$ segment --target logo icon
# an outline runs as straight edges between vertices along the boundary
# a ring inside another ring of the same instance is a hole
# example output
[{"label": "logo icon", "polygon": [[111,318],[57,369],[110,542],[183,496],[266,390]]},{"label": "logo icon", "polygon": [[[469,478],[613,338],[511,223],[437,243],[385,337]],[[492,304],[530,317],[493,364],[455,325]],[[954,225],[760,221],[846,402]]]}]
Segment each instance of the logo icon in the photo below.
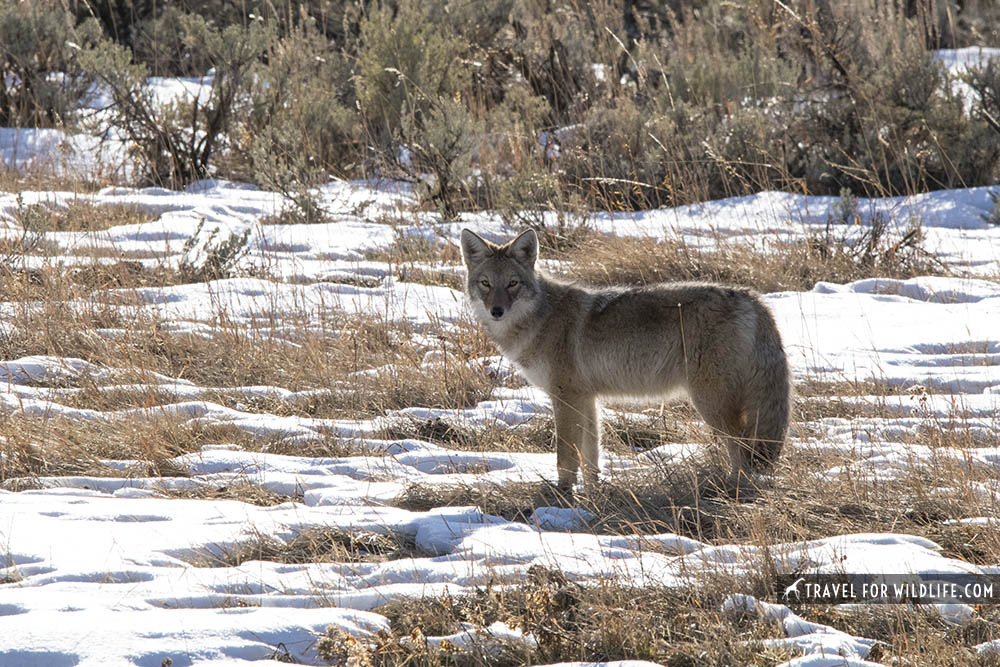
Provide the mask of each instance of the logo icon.
[{"label": "logo icon", "polygon": [[805,580],[805,577],[800,577],[791,584],[784,589],[783,599],[788,599],[791,593],[795,594],[797,601],[800,597],[800,593],[798,589],[799,584]]}]

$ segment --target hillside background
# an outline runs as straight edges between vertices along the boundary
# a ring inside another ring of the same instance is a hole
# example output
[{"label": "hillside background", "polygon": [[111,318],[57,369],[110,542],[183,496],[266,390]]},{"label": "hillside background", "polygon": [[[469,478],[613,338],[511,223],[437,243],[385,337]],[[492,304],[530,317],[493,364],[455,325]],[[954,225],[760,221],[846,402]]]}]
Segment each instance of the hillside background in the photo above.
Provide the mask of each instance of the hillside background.
[{"label": "hillside background", "polygon": [[[1000,10],[993,2],[929,0],[847,2],[748,0],[562,2],[557,0],[310,2],[88,2],[67,0],[61,3],[2,3],[0,10],[0,74],[9,84],[0,94],[0,126],[77,128],[104,106],[114,132],[135,141],[133,183],[178,187],[209,175],[246,181],[294,194],[302,216],[318,215],[306,189],[331,178],[405,178],[418,186],[427,205],[450,217],[463,210],[630,210],[682,204],[773,189],[812,194],[892,195],[996,183],[1000,151],[1000,79],[995,65],[984,65],[955,78],[933,54],[934,49],[1000,45]],[[212,93],[162,107],[142,89],[147,77],[208,77]]]}]

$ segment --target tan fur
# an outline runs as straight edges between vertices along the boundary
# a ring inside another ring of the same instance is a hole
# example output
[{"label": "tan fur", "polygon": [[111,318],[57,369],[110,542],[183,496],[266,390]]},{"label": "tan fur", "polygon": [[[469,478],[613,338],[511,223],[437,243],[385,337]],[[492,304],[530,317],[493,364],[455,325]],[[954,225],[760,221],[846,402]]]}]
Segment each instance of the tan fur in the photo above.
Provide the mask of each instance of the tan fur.
[{"label": "tan fur", "polygon": [[499,347],[531,383],[545,390],[552,399],[555,421],[558,475],[560,487],[571,488],[581,467],[585,483],[592,484],[598,477],[600,428],[598,399],[607,398],[661,399],[676,394],[687,394],[707,424],[728,443],[734,475],[768,471],[776,461],[786,438],[790,409],[790,372],[773,316],[756,294],[747,289],[703,283],[675,283],[638,287],[592,288],[561,282],[534,271],[538,248],[535,232],[528,230],[503,246],[492,244],[466,229],[460,238],[468,272],[467,292],[474,314]]}]

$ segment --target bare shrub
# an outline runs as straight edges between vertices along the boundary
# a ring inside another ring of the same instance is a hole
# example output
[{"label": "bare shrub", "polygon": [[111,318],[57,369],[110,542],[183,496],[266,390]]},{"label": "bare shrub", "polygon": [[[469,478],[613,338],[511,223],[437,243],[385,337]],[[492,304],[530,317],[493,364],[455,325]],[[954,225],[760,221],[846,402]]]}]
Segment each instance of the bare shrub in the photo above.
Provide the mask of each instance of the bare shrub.
[{"label": "bare shrub", "polygon": [[208,177],[220,146],[233,128],[233,120],[247,93],[251,68],[260,58],[272,29],[271,25],[253,22],[247,28],[233,25],[219,30],[197,15],[185,15],[185,42],[189,48],[201,49],[214,69],[207,101],[200,99],[201,91],[192,99],[159,106],[146,82],[148,70],[144,64],[133,64],[131,50],[107,41],[81,53],[81,61],[84,69],[107,89],[111,98],[109,125],[128,138],[142,172],[139,181],[172,187],[181,187],[195,180]]},{"label": "bare shrub", "polygon": [[97,22],[90,19],[79,24],[60,6],[49,3],[30,3],[4,2],[0,5],[0,111],[0,127],[51,127],[71,124],[74,116],[92,81],[82,68],[78,56],[81,48],[89,47],[100,36]]}]

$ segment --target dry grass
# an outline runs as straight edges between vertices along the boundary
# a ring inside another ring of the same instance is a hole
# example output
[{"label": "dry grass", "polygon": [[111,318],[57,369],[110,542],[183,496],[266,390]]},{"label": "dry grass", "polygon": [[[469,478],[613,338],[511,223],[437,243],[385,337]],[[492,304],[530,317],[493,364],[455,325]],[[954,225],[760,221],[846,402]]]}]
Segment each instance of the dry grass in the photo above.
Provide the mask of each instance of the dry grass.
[{"label": "dry grass", "polygon": [[[427,419],[412,419],[406,422],[395,422],[383,435],[389,439],[418,439],[436,443],[454,450],[492,452],[554,452],[553,419],[548,416],[538,416],[514,429],[491,424],[470,426],[458,421],[446,421],[439,418]],[[620,412],[605,414],[602,424],[602,450],[622,454],[651,449],[667,443],[694,442],[711,442],[711,435],[690,405],[683,403],[670,403],[640,414]]]},{"label": "dry grass", "polygon": [[[561,262],[559,271],[567,278],[595,285],[641,285],[672,281],[697,280],[749,286],[763,293],[791,290],[811,290],[818,281],[842,283],[873,277],[907,278],[923,275],[951,275],[950,269],[921,248],[919,234],[912,236],[883,229],[874,239],[866,235],[852,247],[833,235],[838,232],[812,233],[804,239],[767,238],[761,246],[759,238],[728,238],[720,234],[710,236],[706,247],[696,247],[681,239],[658,239],[600,234],[581,225],[564,238],[542,233],[542,258]],[[366,259],[390,262],[399,279],[464,289],[463,273],[448,268],[461,264],[460,250],[453,244],[428,241],[421,237],[399,236],[390,248],[367,254]]]},{"label": "dry grass", "polygon": [[900,393],[900,388],[876,379],[832,381],[818,380],[814,378],[796,378],[795,392],[797,397],[823,399],[852,396],[884,396]]},{"label": "dry grass", "polygon": [[743,532],[743,538],[757,544],[793,543],[836,535],[865,532],[888,532],[918,535],[933,540],[942,539],[954,555],[965,560],[977,560],[983,543],[994,544],[1000,534],[990,527],[977,530],[977,544],[961,538],[967,529],[946,525],[945,521],[969,517],[995,514],[993,503],[973,495],[970,490],[972,481],[982,481],[989,478],[985,473],[971,472],[953,463],[941,462],[936,465],[915,465],[905,469],[897,479],[882,481],[844,473],[834,477],[809,474],[804,470],[796,470],[789,476],[782,474],[774,485],[753,502],[740,508],[736,532]]},{"label": "dry grass", "polygon": [[[98,232],[115,226],[140,224],[152,220],[153,216],[136,205],[111,203],[99,204],[82,197],[62,204],[48,203],[20,204],[12,215],[13,222],[23,230],[18,236],[10,236],[0,240],[0,301],[64,301],[70,298],[85,298],[96,290],[120,287],[160,286],[178,283],[177,272],[146,267],[135,259],[103,249],[97,251],[81,249],[74,254],[91,256],[91,263],[65,266],[62,257],[65,252],[58,243],[44,235],[49,232]],[[44,261],[30,263],[29,258]]]},{"label": "dry grass", "polygon": [[302,494],[292,495],[287,495],[275,492],[263,486],[246,481],[236,481],[231,483],[208,487],[195,487],[188,489],[157,489],[159,495],[169,498],[180,499],[213,500],[233,500],[256,506],[267,507],[278,505],[290,502],[303,502]]},{"label": "dry grass", "polygon": [[412,511],[424,511],[443,506],[475,506],[485,513],[512,521],[528,522],[534,509],[541,506],[571,506],[572,499],[562,494],[554,485],[543,482],[535,483],[521,483],[504,484],[482,483],[474,485],[411,485],[391,504]]},{"label": "dry grass", "polygon": [[[535,508],[549,506],[583,508],[598,517],[586,528],[587,532],[610,535],[638,535],[662,533],[677,533],[705,541],[724,543],[749,541],[747,526],[739,525],[742,503],[731,496],[741,496],[728,486],[723,466],[702,460],[695,469],[666,466],[616,473],[604,479],[599,487],[568,496],[548,482],[494,483],[479,483],[472,485],[412,485],[393,501],[394,505],[414,511],[425,511],[434,507],[475,505],[488,514],[530,524]],[[760,495],[754,489],[741,489],[742,498]]]},{"label": "dry grass", "polygon": [[61,205],[53,203],[41,203],[21,205],[14,214],[14,220],[24,228],[36,233],[51,232],[95,232],[118,226],[140,224],[153,220],[155,216],[134,204],[108,203],[97,203],[87,198],[75,198]]},{"label": "dry grass", "polygon": [[[480,485],[463,487],[411,488],[396,502],[416,511],[443,504],[478,505],[483,511],[517,521],[528,521],[536,506],[581,506],[597,516],[586,531],[614,535],[674,532],[711,543],[765,547],[765,554],[778,545],[860,532],[891,532],[923,536],[941,545],[944,555],[980,565],[995,565],[1000,548],[1000,526],[948,522],[972,516],[998,516],[997,502],[974,492],[976,483],[998,483],[1000,475],[990,468],[970,468],[949,458],[910,462],[892,478],[881,479],[860,469],[827,476],[820,471],[854,462],[854,456],[799,447],[789,450],[769,485],[733,490],[725,482],[725,468],[709,454],[695,460],[654,466],[608,475],[598,490],[567,499],[547,484]],[[497,591],[486,588],[470,598],[402,601],[378,610],[393,620],[393,634],[371,645],[355,647],[380,665],[404,657],[418,664],[443,664],[444,656],[398,639],[455,632],[459,621],[487,624],[498,619],[534,633],[542,642],[532,661],[631,659],[650,659],[666,664],[769,664],[786,659],[755,646],[752,637],[774,631],[765,623],[745,617],[737,627],[717,612],[719,599],[688,591],[631,590],[609,581],[581,588],[557,573],[536,571],[523,586]],[[998,665],[996,656],[975,654],[974,645],[1000,637],[1000,614],[992,607],[981,608],[970,623],[958,625],[944,621],[932,610],[884,605],[846,612],[816,605],[798,605],[794,610],[809,620],[825,623],[854,635],[880,640],[868,659],[930,665]],[[727,582],[724,576],[709,575],[708,583],[714,590],[752,592],[754,582]],[[686,628],[712,627],[716,635],[686,634],[675,627],[666,639],[658,634],[672,618],[684,619]],[[461,653],[461,664],[514,664],[518,661],[493,663],[474,653]],[[348,648],[340,637],[326,638],[330,651]],[[769,565],[762,562],[760,588],[767,591]],[[732,654],[735,637],[741,654]],[[928,444],[919,435],[913,444]]]},{"label": "dry grass", "polygon": [[430,239],[415,233],[407,236],[397,231],[392,244],[388,248],[375,250],[366,252],[365,258],[372,261],[382,261],[392,264],[404,265],[409,264],[459,264],[462,260],[461,251],[458,246],[443,239]]},{"label": "dry grass", "polygon": [[100,183],[80,178],[73,178],[62,175],[57,175],[47,171],[14,169],[10,168],[5,165],[0,165],[0,192],[19,193],[25,191],[56,191],[80,193],[90,193],[95,192],[109,183]]},{"label": "dry grass", "polygon": [[[249,439],[241,430],[188,426],[185,419],[151,414],[141,418],[122,420],[86,420],[57,417],[29,417],[15,413],[0,416],[0,450],[4,455],[0,463],[0,483],[12,479],[72,475],[108,477],[188,476],[189,472],[172,463],[171,459],[182,454],[199,451],[204,444],[249,444]],[[137,462],[131,469],[121,470],[104,464],[104,460],[132,460]]]},{"label": "dry grass", "polygon": [[[648,408],[640,414],[615,410],[614,406],[605,407],[602,423],[602,450],[618,454],[624,454],[651,449],[670,443],[701,443],[706,444],[712,442],[712,434],[708,427],[702,423],[697,411],[688,402],[676,401],[663,404],[656,408]],[[635,410],[634,406],[630,406],[629,410]]]},{"label": "dry grass", "polygon": [[384,435],[388,439],[419,439],[439,444],[451,449],[467,451],[516,452],[539,452],[552,451],[552,419],[547,417],[538,417],[515,429],[505,428],[492,425],[473,427],[457,422],[450,422],[440,419],[413,419],[406,421],[398,421],[390,426]]},{"label": "dry grass", "polygon": [[[31,481],[40,477],[75,475],[102,477],[185,477],[190,475],[187,469],[176,464],[172,459],[183,454],[200,452],[205,445],[231,445],[243,451],[322,458],[334,458],[359,455],[351,443],[332,436],[318,438],[307,443],[297,441],[291,444],[275,436],[260,436],[227,424],[207,424],[152,409],[128,418],[85,420],[46,415],[31,417],[18,413],[0,415],[0,483],[24,488],[38,486]],[[126,468],[112,467],[104,461],[128,460],[136,463]],[[216,488],[203,492],[212,497],[229,497]],[[188,494],[195,498],[202,491],[193,491]],[[226,494],[234,489],[221,489]]]},{"label": "dry grass", "polygon": [[389,248],[366,252],[365,260],[387,262],[397,280],[422,284],[446,286],[460,291],[465,289],[464,271],[454,270],[462,261],[461,252],[456,245],[442,240],[433,241],[417,236],[404,237],[398,234]]},{"label": "dry grass", "polygon": [[[300,333],[289,337],[268,336],[268,332],[248,332],[236,328],[218,333],[210,338],[163,335],[156,342],[156,371],[192,381],[201,386],[221,388],[207,397],[229,407],[275,414],[320,418],[364,418],[411,406],[456,409],[470,407],[489,397],[497,381],[466,360],[478,355],[482,340],[442,333],[442,352],[436,361],[425,363],[424,358],[429,351],[423,344],[414,342],[411,330],[376,318],[346,318],[330,324],[327,330]],[[296,401],[265,397],[249,397],[242,392],[225,391],[225,387],[237,387],[249,385],[270,385],[297,391],[316,389],[330,389]]]},{"label": "dry grass", "polygon": [[720,237],[711,238],[711,248],[696,248],[681,240],[610,236],[589,234],[582,240],[547,258],[566,261],[568,277],[597,285],[640,285],[663,282],[693,280],[750,286],[763,293],[791,290],[808,291],[819,281],[843,283],[870,277],[910,278],[919,275],[948,275],[948,269],[915,246],[897,248],[887,240],[885,248],[875,248],[873,257],[855,254],[838,242],[817,238],[791,241],[772,239],[767,250],[750,246],[745,239],[735,241]]},{"label": "dry grass", "polygon": [[[66,475],[125,477],[186,474],[168,463],[179,454],[199,451],[206,444],[235,444],[246,450],[305,456],[338,457],[358,454],[349,444],[331,436],[289,446],[276,436],[259,437],[230,426],[206,426],[158,412],[157,407],[177,401],[174,393],[158,387],[151,371],[218,389],[203,397],[246,412],[313,417],[375,417],[389,410],[418,405],[447,408],[469,407],[489,396],[497,381],[464,358],[481,355],[483,340],[474,334],[442,337],[439,362],[423,364],[426,348],[413,340],[411,330],[374,318],[337,317],[325,327],[295,331],[289,322],[281,329],[254,331],[232,326],[215,329],[209,337],[165,332],[159,322],[143,317],[126,318],[118,309],[96,305],[82,311],[52,301],[35,308],[26,306],[11,319],[16,331],[0,343],[5,359],[37,354],[83,358],[103,368],[120,368],[111,377],[68,374],[33,380],[30,385],[64,389],[49,399],[60,405],[109,412],[137,408],[147,410],[127,419],[78,420],[49,416],[28,417],[15,413],[0,419],[0,449],[6,455],[0,467],[0,480],[26,489],[36,477]],[[225,388],[260,384],[294,389],[335,388],[294,402]],[[116,469],[101,461],[126,459],[142,462],[130,470]],[[119,331],[112,337],[95,334],[100,327]],[[138,384],[146,387],[124,388],[123,384]]]},{"label": "dry grass", "polygon": [[[112,412],[125,409],[139,408],[150,409],[179,402],[178,396],[174,392],[152,385],[140,387],[128,387],[117,384],[101,385],[90,383],[83,383],[83,385],[70,393],[61,393],[55,400],[60,405],[73,408],[91,409],[103,412]],[[119,380],[124,382],[130,379],[127,373],[120,376]],[[136,376],[135,381],[143,380]]]},{"label": "dry grass", "polygon": [[[284,413],[312,416],[356,416],[416,405],[455,408],[473,405],[490,394],[496,382],[468,360],[492,351],[485,339],[476,331],[440,332],[437,350],[429,349],[425,342],[414,342],[415,332],[403,325],[385,321],[377,316],[332,315],[320,322],[288,312],[281,321],[263,322],[257,327],[221,321],[208,335],[171,332],[153,318],[115,304],[95,303],[74,307],[60,300],[16,304],[9,322],[15,332],[0,340],[0,357],[11,359],[34,354],[81,358],[102,366],[124,368],[140,378],[154,372],[213,388],[270,385],[295,391],[320,388],[338,388],[336,395],[318,397],[310,404],[285,406]],[[440,353],[435,363],[423,363],[427,352]],[[99,329],[115,329],[114,336],[98,334]],[[77,295],[65,293],[68,302]],[[134,407],[125,401],[120,407]]]},{"label": "dry grass", "polygon": [[[6,330],[7,335],[0,337],[0,358],[11,359],[33,355],[48,355],[71,358],[82,358],[97,364],[106,364],[114,366],[129,366],[127,352],[131,339],[144,339],[148,331],[155,331],[156,323],[137,314],[130,318],[120,309],[108,304],[92,303],[76,307],[59,300],[34,302],[8,302],[7,306],[12,313],[4,321],[11,329]],[[113,330],[125,332],[124,339],[112,338],[99,334],[98,330]],[[143,370],[142,365],[134,365],[139,371]]]},{"label": "dry grass", "polygon": [[190,559],[191,564],[200,567],[234,567],[251,560],[268,561],[289,564],[366,562],[376,562],[423,556],[412,540],[402,535],[392,532],[384,534],[365,531],[353,531],[336,528],[310,528],[285,541],[256,531],[251,538],[232,545],[214,546]]},{"label": "dry grass", "polygon": [[[683,591],[675,588],[634,588],[609,579],[590,587],[572,583],[560,572],[534,566],[520,585],[499,588],[487,587],[470,596],[395,600],[374,610],[390,619],[391,631],[365,644],[332,630],[319,643],[320,656],[333,663],[353,656],[362,665],[506,665],[545,664],[564,661],[652,660],[665,665],[773,665],[793,657],[789,650],[764,647],[759,640],[783,636],[779,626],[751,615],[719,612],[726,590],[725,581]],[[457,633],[465,622],[484,627],[500,620],[537,638],[537,648],[508,645],[493,650],[481,647],[466,650],[429,648],[423,637]]]},{"label": "dry grass", "polygon": [[[650,534],[672,532],[713,543],[775,544],[796,542],[855,532],[900,532],[929,537],[966,560],[981,561],[1000,535],[994,527],[945,526],[944,520],[997,515],[998,506],[973,490],[974,483],[996,483],[1000,475],[982,467],[971,468],[949,457],[907,462],[893,479],[882,480],[850,465],[854,460],[849,453],[840,454],[790,446],[773,478],[757,486],[747,483],[734,488],[720,447],[708,444],[700,455],[686,461],[665,463],[642,462],[639,468],[606,474],[600,486],[567,499],[548,483],[412,486],[393,503],[411,510],[423,510],[444,505],[478,505],[484,512],[527,523],[536,507],[552,505],[584,507],[598,517],[587,529],[602,534]],[[848,465],[837,475],[823,475],[821,471]],[[960,537],[974,532],[975,540]]]},{"label": "dry grass", "polygon": [[913,664],[943,666],[997,667],[1000,663],[1000,656],[995,653],[976,653],[973,647],[978,644],[1000,638],[1000,606],[987,605],[980,608],[976,617],[966,624],[956,624],[943,619],[934,609],[900,605],[874,605],[864,608],[844,610],[818,605],[803,605],[797,613],[809,620],[829,625],[849,633],[879,640],[866,659],[884,664]]},{"label": "dry grass", "polygon": [[94,253],[88,261],[66,265],[60,260],[64,253],[53,245],[43,242],[41,248],[35,247],[32,252],[42,254],[46,261],[39,265],[29,266],[25,263],[26,253],[21,246],[22,240],[0,244],[0,300],[23,305],[39,303],[49,306],[72,300],[106,300],[110,298],[123,299],[132,288],[165,287],[184,283],[183,276],[176,270],[168,268],[162,263],[150,266],[135,259],[126,258],[119,253]]},{"label": "dry grass", "polygon": [[[201,397],[244,412],[323,418],[368,418],[411,405],[446,408],[470,407],[489,396],[498,381],[465,359],[483,354],[484,342],[475,332],[442,333],[435,362],[423,363],[427,344],[416,342],[408,328],[373,318],[336,316],[323,327],[294,329],[292,316],[279,328],[254,330],[231,326],[216,327],[209,336],[169,333],[155,319],[125,316],[118,309],[96,305],[80,310],[50,301],[36,308],[25,305],[11,321],[17,329],[0,343],[0,351],[5,359],[34,355],[84,358],[102,369],[117,368],[110,376],[69,373],[35,379],[25,384],[61,390],[48,396],[55,405],[109,412],[141,408],[134,417],[90,420],[64,419],[57,415],[28,417],[15,413],[0,420],[1,447],[7,457],[0,468],[0,480],[60,475],[123,476],[176,475],[164,462],[182,453],[197,452],[206,444],[235,444],[246,450],[309,456],[340,457],[359,453],[332,435],[292,446],[275,436],[259,437],[231,426],[207,426],[162,413],[156,408],[178,401],[174,393],[161,387],[153,372],[215,388]],[[296,390],[333,388],[292,401],[234,389],[263,384]],[[118,470],[100,462],[111,458],[142,461],[141,470]],[[112,337],[95,333],[100,327],[117,331]],[[386,433],[390,437],[405,437],[403,433]]]}]

